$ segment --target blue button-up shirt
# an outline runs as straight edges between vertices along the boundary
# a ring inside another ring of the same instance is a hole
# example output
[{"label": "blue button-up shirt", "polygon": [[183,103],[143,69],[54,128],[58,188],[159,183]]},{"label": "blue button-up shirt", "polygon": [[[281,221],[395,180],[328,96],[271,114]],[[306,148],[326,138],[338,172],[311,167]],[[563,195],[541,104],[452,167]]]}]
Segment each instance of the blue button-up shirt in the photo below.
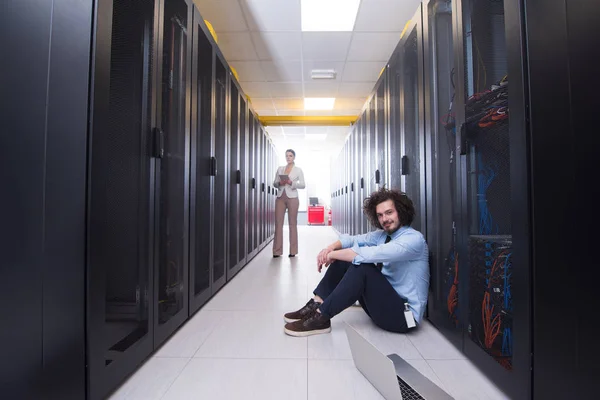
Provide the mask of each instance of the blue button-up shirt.
[{"label": "blue button-up shirt", "polygon": [[392,234],[390,242],[384,243],[388,233],[381,229],[365,234],[352,236],[344,234],[339,238],[343,248],[350,248],[357,254],[353,260],[352,264],[373,263],[383,263],[382,273],[400,296],[406,299],[416,321],[420,323],[427,304],[429,281],[430,276],[428,259],[429,255],[428,247],[422,234],[411,227],[404,226]]}]

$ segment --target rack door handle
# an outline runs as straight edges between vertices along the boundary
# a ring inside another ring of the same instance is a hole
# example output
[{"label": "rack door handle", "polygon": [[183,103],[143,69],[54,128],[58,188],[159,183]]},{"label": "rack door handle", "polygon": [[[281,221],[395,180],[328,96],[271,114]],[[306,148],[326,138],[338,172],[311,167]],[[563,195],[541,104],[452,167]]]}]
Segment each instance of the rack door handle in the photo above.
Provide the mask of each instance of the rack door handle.
[{"label": "rack door handle", "polygon": [[213,176],[217,176],[217,161],[216,157],[211,157],[210,162],[210,175]]},{"label": "rack door handle", "polygon": [[409,168],[408,157],[407,155],[403,155],[401,161],[401,170],[402,170],[401,174],[404,175],[408,175],[409,173]]},{"label": "rack door handle", "polygon": [[360,184],[360,188],[363,189],[364,189],[364,178],[361,177]]},{"label": "rack door handle", "polygon": [[165,152],[164,143],[164,134],[163,130],[157,127],[155,128],[154,129],[154,140],[153,153],[153,157],[160,159],[164,158],[164,150]]},{"label": "rack door handle", "polygon": [[375,183],[378,184],[380,183],[380,171],[378,170],[376,170],[375,175]]},{"label": "rack door handle", "polygon": [[242,171],[238,170],[236,172],[236,184],[241,184],[241,172]]},{"label": "rack door handle", "polygon": [[256,180],[257,179],[253,178],[251,180],[251,188],[254,189],[256,188]]}]

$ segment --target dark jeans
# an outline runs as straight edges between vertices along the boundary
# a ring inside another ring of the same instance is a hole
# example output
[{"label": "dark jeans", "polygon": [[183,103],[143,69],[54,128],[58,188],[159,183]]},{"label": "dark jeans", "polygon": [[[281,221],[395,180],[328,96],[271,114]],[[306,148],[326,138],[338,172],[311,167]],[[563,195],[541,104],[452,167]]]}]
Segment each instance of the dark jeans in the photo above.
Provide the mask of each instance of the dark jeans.
[{"label": "dark jeans", "polygon": [[325,275],[313,293],[322,298],[324,302],[319,308],[322,314],[331,318],[352,305],[358,300],[364,310],[376,325],[387,331],[403,333],[409,331],[404,316],[404,305],[406,301],[397,293],[387,279],[374,264],[367,264],[355,265],[349,262],[336,261],[328,267]]}]

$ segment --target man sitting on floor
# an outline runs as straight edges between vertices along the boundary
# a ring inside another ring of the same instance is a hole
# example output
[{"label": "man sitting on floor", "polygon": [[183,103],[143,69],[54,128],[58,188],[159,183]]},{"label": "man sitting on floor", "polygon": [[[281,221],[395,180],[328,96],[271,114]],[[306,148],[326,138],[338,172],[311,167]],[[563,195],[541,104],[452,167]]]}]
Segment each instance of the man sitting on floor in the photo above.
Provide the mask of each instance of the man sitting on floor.
[{"label": "man sitting on floor", "polygon": [[323,265],[328,268],[326,274],[313,292],[315,296],[300,310],[285,314],[285,333],[292,336],[305,336],[331,332],[330,319],[358,301],[364,310],[376,325],[387,331],[404,333],[421,321],[427,302],[429,280],[428,247],[422,234],[410,227],[415,213],[412,201],[402,192],[381,188],[364,201],[364,212],[371,223],[380,229],[361,235],[341,235],[340,239],[321,251],[317,257],[317,268],[320,273]]}]

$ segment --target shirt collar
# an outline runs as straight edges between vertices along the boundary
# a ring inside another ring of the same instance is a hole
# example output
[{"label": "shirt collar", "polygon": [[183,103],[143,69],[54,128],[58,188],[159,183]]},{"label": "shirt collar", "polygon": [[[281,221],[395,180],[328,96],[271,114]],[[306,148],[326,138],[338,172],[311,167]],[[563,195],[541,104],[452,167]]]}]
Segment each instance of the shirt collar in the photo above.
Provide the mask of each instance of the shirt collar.
[{"label": "shirt collar", "polygon": [[[392,241],[398,237],[402,234],[407,230],[409,229],[409,226],[403,226],[398,229],[398,230],[391,234]],[[387,236],[387,232],[384,230],[382,230],[382,232],[384,237]]]}]

